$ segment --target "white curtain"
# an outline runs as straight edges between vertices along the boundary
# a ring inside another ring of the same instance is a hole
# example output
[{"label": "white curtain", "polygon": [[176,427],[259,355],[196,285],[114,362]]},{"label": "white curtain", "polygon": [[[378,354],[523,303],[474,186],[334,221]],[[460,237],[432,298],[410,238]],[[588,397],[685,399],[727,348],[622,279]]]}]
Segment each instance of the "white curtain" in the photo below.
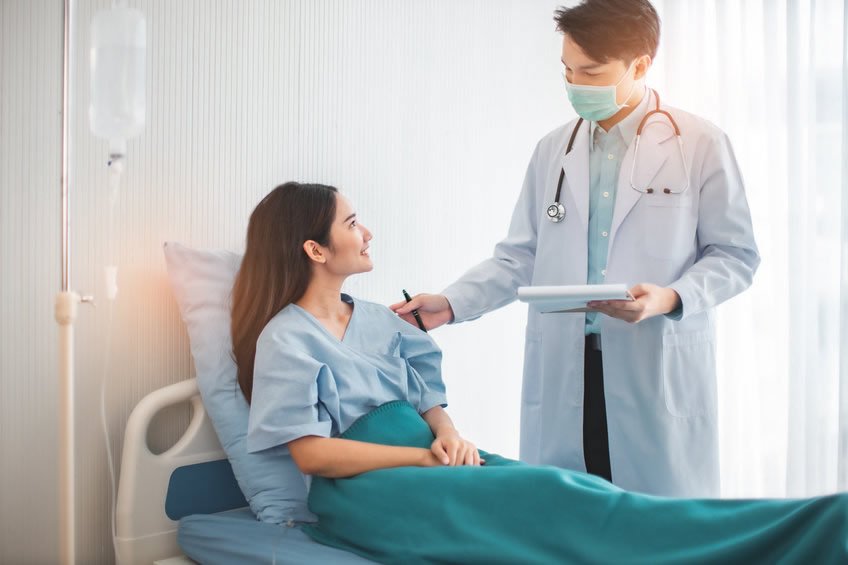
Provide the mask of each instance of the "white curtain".
[{"label": "white curtain", "polygon": [[847,0],[665,0],[655,2],[663,20],[661,49],[652,72],[652,83],[670,104],[702,115],[726,130],[732,141],[745,179],[756,234],[763,260],[752,289],[719,308],[719,376],[722,496],[806,496],[848,490],[848,202],[848,116],[844,108],[848,97]]}]

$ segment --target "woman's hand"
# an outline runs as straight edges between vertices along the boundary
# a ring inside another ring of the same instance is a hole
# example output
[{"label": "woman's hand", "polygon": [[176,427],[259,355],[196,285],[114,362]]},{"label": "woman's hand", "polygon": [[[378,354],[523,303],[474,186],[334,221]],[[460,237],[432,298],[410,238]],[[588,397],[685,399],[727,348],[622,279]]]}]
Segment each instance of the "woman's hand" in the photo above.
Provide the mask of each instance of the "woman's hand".
[{"label": "woman's hand", "polygon": [[389,306],[399,316],[412,325],[417,327],[417,323],[412,314],[412,310],[417,310],[421,318],[424,325],[427,330],[431,330],[452,321],[454,317],[453,311],[446,297],[442,295],[424,294],[418,294],[409,302],[399,302]]},{"label": "woman's hand", "polygon": [[455,429],[451,429],[439,433],[434,441],[431,445],[431,451],[443,465],[456,466],[466,465],[471,466],[479,466],[483,462],[475,445],[461,437]]}]

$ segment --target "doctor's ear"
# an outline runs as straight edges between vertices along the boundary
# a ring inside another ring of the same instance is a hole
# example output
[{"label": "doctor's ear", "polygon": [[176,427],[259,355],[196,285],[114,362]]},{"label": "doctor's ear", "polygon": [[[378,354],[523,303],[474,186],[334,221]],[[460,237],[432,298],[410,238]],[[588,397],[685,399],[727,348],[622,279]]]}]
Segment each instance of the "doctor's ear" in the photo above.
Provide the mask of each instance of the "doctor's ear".
[{"label": "doctor's ear", "polygon": [[652,64],[652,60],[650,56],[646,54],[637,58],[634,65],[635,67],[634,80],[639,80],[645,77]]},{"label": "doctor's ear", "polygon": [[322,246],[313,240],[308,240],[303,244],[303,248],[306,254],[309,259],[318,263],[326,263],[327,259],[326,255],[324,253]]}]

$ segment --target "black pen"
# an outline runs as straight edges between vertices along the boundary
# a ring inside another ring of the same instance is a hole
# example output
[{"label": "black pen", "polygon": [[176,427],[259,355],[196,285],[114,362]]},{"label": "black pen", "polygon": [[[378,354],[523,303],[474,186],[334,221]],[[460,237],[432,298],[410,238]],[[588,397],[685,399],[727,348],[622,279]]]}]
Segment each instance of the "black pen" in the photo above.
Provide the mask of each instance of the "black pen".
[{"label": "black pen", "polygon": [[[427,332],[422,320],[417,309],[413,309],[411,313],[416,321],[418,326],[422,331]],[[402,291],[405,299],[408,304],[412,299],[408,293],[404,288]]]}]

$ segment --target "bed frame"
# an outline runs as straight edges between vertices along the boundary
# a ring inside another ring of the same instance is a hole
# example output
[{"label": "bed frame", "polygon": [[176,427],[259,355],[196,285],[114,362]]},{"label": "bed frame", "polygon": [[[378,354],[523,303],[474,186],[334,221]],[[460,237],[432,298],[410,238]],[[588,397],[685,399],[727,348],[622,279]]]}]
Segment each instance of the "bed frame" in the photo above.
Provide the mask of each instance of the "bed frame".
[{"label": "bed frame", "polygon": [[[211,513],[247,506],[199,396],[197,381],[193,378],[157,390],[144,397],[132,411],[126,426],[116,510],[116,557],[119,565],[147,565],[154,563],[172,565],[194,562],[183,556],[177,543],[178,519],[190,514]],[[191,402],[192,415],[188,428],[176,444],[163,453],[155,454],[150,450],[147,441],[148,430],[153,419],[162,409],[184,402]]]}]

